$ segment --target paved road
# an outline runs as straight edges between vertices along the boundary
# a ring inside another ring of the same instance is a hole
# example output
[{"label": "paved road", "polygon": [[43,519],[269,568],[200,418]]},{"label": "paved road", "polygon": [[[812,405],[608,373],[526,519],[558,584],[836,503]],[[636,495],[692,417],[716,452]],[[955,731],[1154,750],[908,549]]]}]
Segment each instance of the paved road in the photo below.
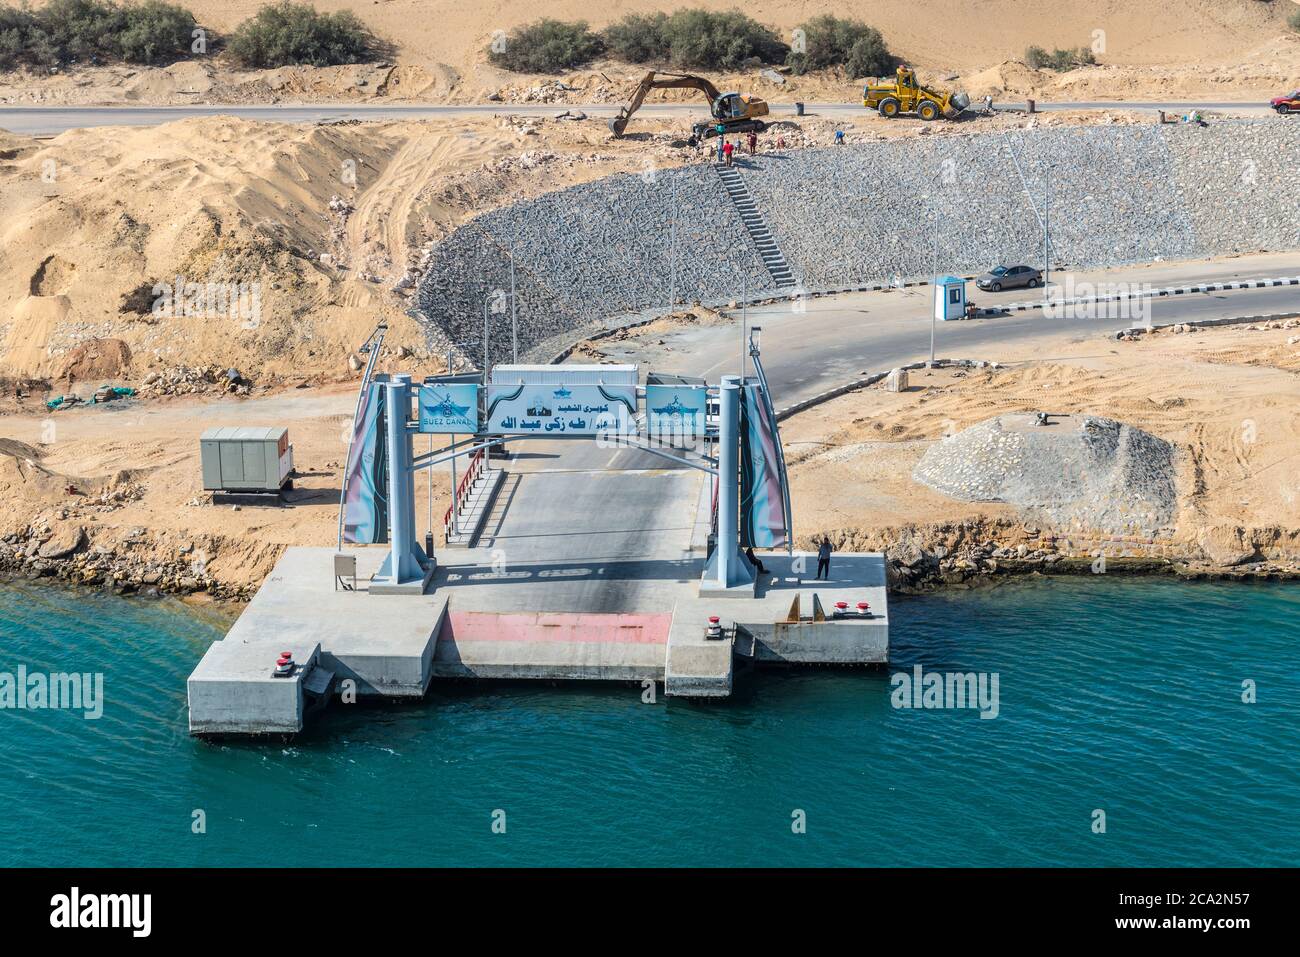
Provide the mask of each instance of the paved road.
[{"label": "paved road", "polygon": [[[490,520],[476,557],[480,560],[504,559],[517,587],[509,596],[522,610],[616,612],[634,608],[642,611],[671,612],[675,593],[660,583],[689,580],[697,574],[695,562],[688,552],[702,472],[670,466],[660,458],[635,450],[607,450],[588,440],[528,441],[514,443],[499,526]],[[444,553],[444,560],[457,565],[458,553]]]},{"label": "paved road", "polygon": [[[693,522],[698,481],[694,472],[664,470],[664,461],[630,449],[611,452],[583,440],[517,442],[513,448],[522,454],[509,468],[522,473],[499,528],[489,528],[488,549],[504,549],[512,566],[521,563],[538,608],[601,611],[626,607],[630,588],[641,605],[658,608],[656,582],[680,579],[689,567],[680,556]],[[928,286],[812,300],[801,314],[784,306],[750,309],[749,318],[763,327],[761,349],[778,408],[855,378],[862,370],[876,371],[927,357],[929,348]],[[1115,318],[1046,319],[1036,310],[1001,318],[947,323],[938,326],[938,355],[951,357],[1002,359],[1009,347],[1023,349],[1041,341],[1045,347],[1064,330],[1084,337],[1128,324]],[[734,324],[666,333],[610,354],[652,369],[711,378],[738,371],[739,326]],[[1300,275],[1300,255],[1247,257],[1218,263],[1176,263],[1076,275],[1076,280],[1108,279],[1165,286],[1200,280],[1225,281]],[[1300,286],[1200,294],[1151,301],[1154,321],[1192,320],[1243,313],[1300,312]],[[981,300],[1028,298],[1024,290],[981,296]]]},{"label": "paved road", "polygon": [[[748,309],[749,322],[762,326],[762,352],[775,402],[780,408],[857,377],[862,371],[872,372],[927,358],[930,344],[929,286],[811,300],[801,314],[784,304]],[[1081,336],[1110,332],[1133,323],[1104,312],[1099,317],[1047,318],[1037,309],[994,318],[937,324],[937,356],[996,360],[1004,358],[1008,348],[1020,349],[1058,337],[1063,331]],[[739,371],[739,326],[729,325],[679,330],[624,347],[602,346],[616,360],[640,362],[644,368],[710,378]],[[1153,322],[1193,321],[1241,315],[1300,313],[1300,286],[1192,294],[1150,301]],[[1208,264],[1174,264],[1077,274],[1080,280],[1150,282],[1161,287],[1208,278],[1217,281],[1300,275],[1299,255],[1271,256]],[[1033,294],[1018,290],[996,294],[978,293],[979,304],[1030,299]]]},{"label": "paved road", "polygon": [[[0,108],[0,128],[16,133],[50,136],[70,129],[109,125],[128,126],[151,126],[195,116],[234,115],[248,119],[292,123],[304,123],[353,119],[378,120],[450,118],[489,115],[501,113],[547,116],[566,109],[581,110],[593,116],[614,116],[620,104],[523,104],[489,103],[462,105],[366,104],[288,104],[245,106],[219,105],[66,107],[12,106]],[[1037,103],[1040,110],[1148,109],[1179,113],[1193,109],[1239,111],[1253,114],[1270,112],[1266,103],[1237,101],[1066,101]],[[851,118],[865,114],[860,102],[807,104],[807,115]],[[646,116],[666,116],[704,112],[698,103],[648,105],[640,111]],[[774,119],[793,118],[795,110],[791,104],[773,104]],[[1025,109],[1025,103],[998,103],[1000,109]]]}]

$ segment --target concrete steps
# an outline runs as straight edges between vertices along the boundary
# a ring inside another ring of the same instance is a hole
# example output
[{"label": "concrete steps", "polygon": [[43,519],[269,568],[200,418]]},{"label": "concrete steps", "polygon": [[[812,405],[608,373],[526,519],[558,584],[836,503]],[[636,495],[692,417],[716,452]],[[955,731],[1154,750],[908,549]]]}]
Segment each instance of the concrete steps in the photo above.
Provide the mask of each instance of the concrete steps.
[{"label": "concrete steps", "polygon": [[780,248],[763,218],[738,169],[722,163],[715,163],[714,167],[753,241],[776,288],[781,288],[795,285],[793,274]]},{"label": "concrete steps", "polygon": [[521,479],[521,473],[506,473],[501,489],[494,498],[492,505],[484,519],[478,539],[479,544],[491,546],[500,535],[510,505]]},{"label": "concrete steps", "polygon": [[449,525],[444,542],[447,546],[471,548],[477,544],[489,517],[493,511],[495,502],[506,475],[505,471],[499,468],[481,473],[467,493],[455,526]]}]

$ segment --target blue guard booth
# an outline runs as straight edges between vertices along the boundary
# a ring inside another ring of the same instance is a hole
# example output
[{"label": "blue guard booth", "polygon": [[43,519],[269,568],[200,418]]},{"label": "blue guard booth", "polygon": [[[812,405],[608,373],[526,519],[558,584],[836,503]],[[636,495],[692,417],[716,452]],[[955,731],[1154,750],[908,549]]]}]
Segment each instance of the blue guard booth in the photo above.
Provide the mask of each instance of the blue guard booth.
[{"label": "blue guard booth", "polygon": [[936,280],[934,290],[934,317],[941,321],[957,320],[966,318],[966,285],[965,280],[952,276],[944,276]]}]

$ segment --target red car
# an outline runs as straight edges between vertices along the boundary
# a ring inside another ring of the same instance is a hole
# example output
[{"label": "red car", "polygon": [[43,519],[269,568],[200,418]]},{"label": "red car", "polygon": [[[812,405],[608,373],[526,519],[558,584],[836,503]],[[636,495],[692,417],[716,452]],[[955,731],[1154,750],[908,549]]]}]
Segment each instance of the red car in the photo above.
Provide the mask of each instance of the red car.
[{"label": "red car", "polygon": [[1279,114],[1290,113],[1300,113],[1300,90],[1296,90],[1288,95],[1280,96],[1275,98],[1270,101],[1270,106],[1276,110]]}]

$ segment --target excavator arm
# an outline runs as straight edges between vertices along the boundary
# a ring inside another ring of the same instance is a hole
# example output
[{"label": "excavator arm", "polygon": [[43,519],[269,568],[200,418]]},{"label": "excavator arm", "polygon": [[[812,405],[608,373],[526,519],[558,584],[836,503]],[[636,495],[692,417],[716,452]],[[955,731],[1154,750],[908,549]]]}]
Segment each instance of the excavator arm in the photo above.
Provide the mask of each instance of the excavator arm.
[{"label": "excavator arm", "polygon": [[628,104],[622,107],[617,117],[609,121],[609,128],[616,137],[622,136],[631,117],[640,108],[649,92],[655,89],[694,89],[699,91],[707,98],[711,115],[720,94],[716,87],[707,79],[693,75],[662,73],[650,71],[641,80]]}]

